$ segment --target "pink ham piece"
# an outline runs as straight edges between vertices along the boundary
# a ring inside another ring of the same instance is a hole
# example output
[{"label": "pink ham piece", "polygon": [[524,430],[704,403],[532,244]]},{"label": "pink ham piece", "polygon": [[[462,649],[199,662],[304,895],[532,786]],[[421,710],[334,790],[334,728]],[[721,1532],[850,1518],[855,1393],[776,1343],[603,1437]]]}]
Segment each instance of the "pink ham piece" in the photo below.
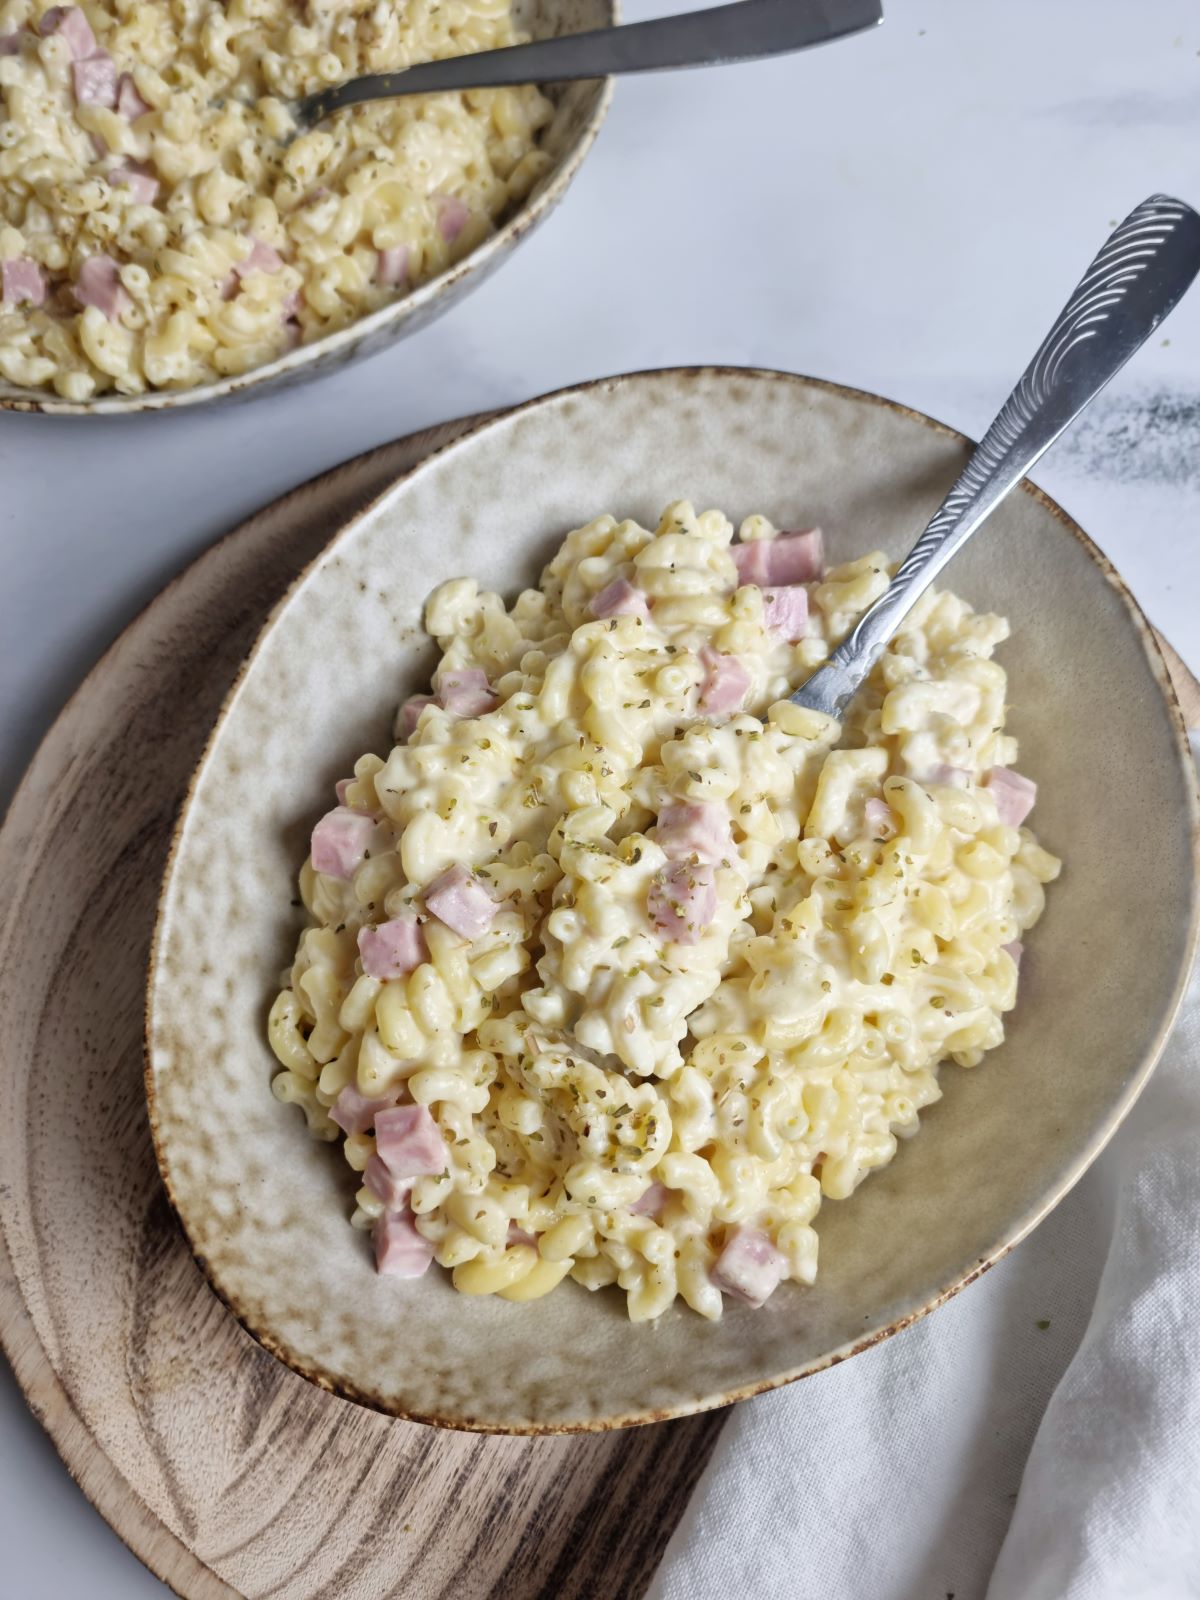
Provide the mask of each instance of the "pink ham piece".
[{"label": "pink ham piece", "polygon": [[700,660],[705,669],[705,676],[701,684],[698,704],[700,710],[708,713],[721,714],[739,709],[743,704],[751,683],[750,674],[738,657],[720,653],[706,644],[700,651]]},{"label": "pink ham piece", "polygon": [[1005,944],[1001,947],[1010,957],[1019,970],[1021,963],[1023,952],[1023,943],[1019,940],[1015,940]]},{"label": "pink ham piece", "polygon": [[499,703],[482,668],[446,669],[439,674],[437,700],[444,709],[456,716],[476,717],[494,709]]},{"label": "pink ham piece", "polygon": [[389,1210],[401,1210],[405,1208],[414,1180],[410,1178],[398,1179],[377,1154],[372,1154],[363,1173],[364,1187]]},{"label": "pink ham piece", "polygon": [[287,322],[297,318],[304,303],[302,290],[292,290],[285,298],[281,307],[281,320]]},{"label": "pink ham piece", "polygon": [[137,163],[128,163],[112,170],[109,175],[110,183],[128,188],[135,203],[149,205],[154,203],[159,191],[159,181],[150,167]]},{"label": "pink ham piece", "polygon": [[469,218],[470,214],[468,206],[458,197],[442,197],[439,203],[438,225],[443,239],[450,244],[458,237]]},{"label": "pink ham piece", "polygon": [[378,253],[376,274],[378,282],[389,287],[398,287],[406,283],[409,269],[409,253],[407,245],[383,248]]},{"label": "pink ham piece", "polygon": [[776,538],[750,541],[730,547],[741,584],[774,585],[793,585],[814,581],[822,576],[824,565],[823,536],[819,527],[807,530],[780,533]]},{"label": "pink ham piece", "polygon": [[764,1304],[781,1281],[785,1264],[784,1258],[758,1228],[742,1225],[733,1230],[710,1273],[710,1279],[722,1292],[739,1298],[756,1308]]},{"label": "pink ham piece", "polygon": [[372,1233],[377,1270],[380,1274],[408,1279],[420,1277],[426,1270],[433,1256],[433,1247],[417,1230],[411,1213],[387,1211],[377,1220]]},{"label": "pink ham piece", "polygon": [[311,840],[311,858],[314,871],[342,880],[349,880],[365,856],[375,826],[374,819],[339,805],[322,818],[314,828]]},{"label": "pink ham piece", "polygon": [[764,624],[768,631],[791,643],[796,642],[805,636],[807,630],[808,608],[808,593],[803,587],[795,586],[763,588],[763,604]]},{"label": "pink ham piece", "polygon": [[428,705],[435,705],[439,703],[433,695],[413,695],[404,702],[400,711],[400,725],[406,738],[410,738],[416,729],[421,714]]},{"label": "pink ham piece", "polygon": [[873,838],[886,841],[895,837],[898,831],[895,814],[886,802],[878,798],[870,798],[865,802],[864,815],[867,832]]},{"label": "pink ham piece", "polygon": [[593,617],[600,619],[621,615],[636,615],[648,620],[650,612],[646,594],[624,578],[618,578],[593,597],[588,607]]},{"label": "pink ham piece", "polygon": [[428,950],[415,914],[393,918],[377,926],[365,926],[359,930],[357,942],[364,973],[383,982],[406,975],[428,959]]},{"label": "pink ham piece", "polygon": [[331,1119],[348,1134],[363,1134],[373,1126],[376,1116],[394,1105],[394,1097],[373,1099],[363,1096],[355,1084],[348,1084],[340,1092],[329,1113]]},{"label": "pink ham piece", "polygon": [[75,298],[82,306],[95,306],[111,321],[117,321],[131,303],[119,280],[117,263],[107,255],[97,254],[86,259],[80,268],[74,287]]},{"label": "pink ham piece", "polygon": [[460,864],[455,864],[436,879],[425,893],[426,908],[450,929],[469,941],[477,940],[490,928],[499,907],[481,881]]},{"label": "pink ham piece", "polygon": [[143,99],[137,89],[131,74],[124,73],[118,78],[116,108],[119,114],[131,123],[152,110],[151,105]]},{"label": "pink ham piece", "polygon": [[673,802],[663,807],[659,814],[656,837],[665,854],[673,861],[695,860],[709,864],[733,860],[735,852],[728,811],[724,806],[713,802]]},{"label": "pink ham piece", "polygon": [[654,1181],[640,1197],[629,1206],[629,1211],[636,1215],[646,1215],[658,1218],[666,1202],[669,1191],[661,1182]]},{"label": "pink ham piece", "polygon": [[77,105],[95,105],[107,108],[115,107],[117,100],[117,76],[115,64],[110,56],[102,51],[84,60],[75,60],[72,65],[73,88]]},{"label": "pink ham piece", "polygon": [[1001,823],[1016,827],[1026,819],[1035,804],[1038,784],[1009,768],[992,767],[984,779],[984,786],[994,798]]},{"label": "pink ham piece", "polygon": [[0,57],[15,55],[19,53],[21,36],[20,32],[0,33]]},{"label": "pink ham piece", "polygon": [[86,60],[100,53],[98,43],[86,15],[80,8],[57,6],[47,11],[41,20],[37,31],[44,37],[59,33],[67,42],[73,59],[78,62]]},{"label": "pink ham piece", "polygon": [[652,922],[671,942],[690,945],[698,942],[715,917],[717,898],[713,866],[705,863],[674,862],[654,875],[648,895],[647,910]]},{"label": "pink ham piece", "polygon": [[426,1106],[410,1104],[391,1108],[378,1114],[375,1120],[376,1153],[394,1177],[403,1179],[437,1175],[446,1170],[448,1163],[447,1150],[439,1129]]},{"label": "pink ham piece", "polygon": [[252,247],[249,254],[240,262],[234,265],[233,274],[240,280],[245,279],[251,272],[260,271],[270,275],[279,271],[283,264],[283,259],[273,247],[251,234]]},{"label": "pink ham piece", "polygon": [[507,1246],[520,1245],[525,1245],[537,1248],[537,1236],[522,1229],[514,1222],[510,1220],[506,1237]]},{"label": "pink ham piece", "polygon": [[46,293],[46,284],[41,268],[34,262],[24,257],[4,262],[0,268],[0,277],[3,305],[15,306],[25,302],[37,306],[44,304]]}]

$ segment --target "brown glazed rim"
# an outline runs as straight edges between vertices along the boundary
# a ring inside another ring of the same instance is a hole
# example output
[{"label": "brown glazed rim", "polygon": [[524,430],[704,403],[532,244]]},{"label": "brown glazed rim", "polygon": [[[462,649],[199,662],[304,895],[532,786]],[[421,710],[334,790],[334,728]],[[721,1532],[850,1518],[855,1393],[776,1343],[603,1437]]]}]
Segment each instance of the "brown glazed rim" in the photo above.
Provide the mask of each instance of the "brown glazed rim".
[{"label": "brown glazed rim", "polygon": [[[160,894],[148,970],[145,1004],[144,1073],[149,1117],[156,1157],[169,1203],[210,1286],[252,1338],[301,1377],[338,1396],[390,1416],[456,1430],[529,1436],[598,1432],[668,1420],[731,1404],[827,1369],[901,1331],[936,1309],[1006,1256],[1070,1190],[1105,1147],[1134,1104],[1158,1060],[1183,998],[1200,931],[1200,890],[1194,873],[1186,952],[1172,996],[1146,1053],[1107,1121],[1051,1191],[992,1250],[932,1294],[924,1305],[864,1337],[770,1378],[738,1386],[679,1405],[561,1423],[518,1422],[504,1425],[467,1416],[403,1409],[382,1396],[299,1359],[225,1291],[192,1237],[174,1191],[159,1122],[151,1064],[151,1003],[164,931],[165,900],[183,829],[198,782],[248,670],[280,613],[316,564],[388,494],[434,462],[491,427],[569,397],[664,378],[686,381],[713,377],[791,385],[886,408],[965,446],[972,443],[966,436],[922,412],[870,392],[816,378],[768,369],[701,366],[654,369],[572,384],[487,417],[417,463],[346,522],[322,552],[302,569],[270,612],[226,696],[176,816]],[[1164,700],[1181,765],[1187,777],[1188,819],[1194,863],[1200,864],[1200,796],[1183,714],[1151,626],[1112,563],[1068,514],[1043,491],[1024,479],[1019,490],[1035,499],[1073,535],[1126,606]]]}]

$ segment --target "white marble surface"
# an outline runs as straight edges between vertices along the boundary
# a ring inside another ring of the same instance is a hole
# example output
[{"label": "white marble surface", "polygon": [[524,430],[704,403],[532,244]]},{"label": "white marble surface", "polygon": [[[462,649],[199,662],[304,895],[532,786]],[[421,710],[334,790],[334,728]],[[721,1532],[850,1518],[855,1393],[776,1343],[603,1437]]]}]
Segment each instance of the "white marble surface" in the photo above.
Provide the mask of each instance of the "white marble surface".
[{"label": "white marble surface", "polygon": [[[117,631],[184,563],[245,514],[286,488],[375,443],[430,422],[618,370],[707,361],[799,370],[882,391],[976,433],[986,424],[1108,226],[1150,191],[1169,190],[1200,204],[1200,9],[1194,0],[894,0],[878,34],[784,62],[621,84],[609,123],[561,212],[493,280],[443,322],[368,364],[246,407],[125,422],[0,417],[0,791],[7,795],[64,697]],[[1200,288],[1037,474],[1115,560],[1152,618],[1197,669],[1200,665]],[[0,1600],[130,1600],[166,1592],[114,1538],[74,1486],[0,1365]],[[651,0],[625,0],[630,21],[668,8]]]}]

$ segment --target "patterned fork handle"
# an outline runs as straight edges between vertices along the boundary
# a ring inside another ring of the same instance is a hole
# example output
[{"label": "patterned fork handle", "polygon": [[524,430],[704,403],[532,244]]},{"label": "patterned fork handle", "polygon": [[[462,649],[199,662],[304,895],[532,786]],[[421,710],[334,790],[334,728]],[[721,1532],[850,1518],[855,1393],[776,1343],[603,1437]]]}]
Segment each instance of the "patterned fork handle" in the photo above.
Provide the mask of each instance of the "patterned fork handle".
[{"label": "patterned fork handle", "polygon": [[1183,202],[1157,194],[1140,204],[1109,237],[933,519],[899,568],[887,592],[866,611],[850,635],[792,697],[794,703],[839,718],[917,599],[988,515],[1155,330],[1182,297],[1200,270],[1200,216]]},{"label": "patterned fork handle", "polygon": [[336,111],[363,102],[414,94],[572,80],[746,61],[783,54],[828,42],[874,26],[882,20],[882,0],[737,0],[730,4],[641,23],[602,29],[420,64],[402,71],[361,77],[312,94],[292,107],[299,128],[310,128]]}]

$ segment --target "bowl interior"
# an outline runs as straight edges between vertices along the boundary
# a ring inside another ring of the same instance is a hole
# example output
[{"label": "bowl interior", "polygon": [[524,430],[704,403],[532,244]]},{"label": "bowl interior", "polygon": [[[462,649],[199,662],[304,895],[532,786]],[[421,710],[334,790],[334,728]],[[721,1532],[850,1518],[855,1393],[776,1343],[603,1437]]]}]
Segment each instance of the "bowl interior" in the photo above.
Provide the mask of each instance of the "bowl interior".
[{"label": "bowl interior", "polygon": [[149,993],[148,1081],[160,1160],[174,1203],[213,1282],[251,1331],[298,1370],[387,1410],[456,1425],[523,1430],[647,1420],[719,1402],[813,1370],[919,1315],[1002,1253],[1063,1194],[1112,1133],[1152,1064],[1179,994],[1193,939],[1195,800],[1179,719],[1145,623],[1103,559],[1061,512],[1034,489],[1016,492],[953,565],[946,582],[974,604],[1009,616],[1014,634],[998,655],[1010,673],[1011,727],[1021,742],[1020,767],[1040,782],[1037,832],[1067,865],[1032,936],[1006,1044],[975,1071],[943,1069],[944,1095],[891,1165],[818,1215],[822,1267],[815,1289],[782,1288],[761,1312],[732,1306],[716,1326],[679,1307],[651,1326],[630,1326],[620,1296],[571,1285],[527,1307],[457,1296],[439,1270],[410,1285],[375,1276],[366,1241],[346,1225],[353,1181],[336,1148],[311,1143],[298,1113],[274,1101],[264,1018],[300,926],[290,904],[309,829],[355,754],[386,749],[396,700],[425,683],[432,661],[420,628],[422,601],[438,580],[462,572],[509,594],[530,580],[567,530],[605,509],[650,523],[677,496],[740,516],[760,510],[784,526],[820,521],[837,560],[875,548],[903,553],[964,462],[964,441],[924,417],[856,393],[784,375],[687,371],[614,379],[538,401],[478,431],[419,468],[350,526],[299,581],[264,633],[213,737],[182,820],[163,898]]},{"label": "bowl interior", "polygon": [[[527,197],[489,238],[442,273],[381,309],[244,374],[185,389],[149,391],[139,395],[106,394],[85,402],[66,401],[55,394],[13,385],[0,376],[0,411],[7,409],[55,415],[116,415],[175,409],[256,395],[265,388],[296,383],[378,351],[427,325],[493,271],[536,223],[544,219],[565,192],[601,126],[611,98],[611,79],[543,85],[556,110],[540,141],[554,161]],[[551,38],[614,25],[619,19],[619,0],[514,0],[513,12],[519,27],[534,39]]]}]

